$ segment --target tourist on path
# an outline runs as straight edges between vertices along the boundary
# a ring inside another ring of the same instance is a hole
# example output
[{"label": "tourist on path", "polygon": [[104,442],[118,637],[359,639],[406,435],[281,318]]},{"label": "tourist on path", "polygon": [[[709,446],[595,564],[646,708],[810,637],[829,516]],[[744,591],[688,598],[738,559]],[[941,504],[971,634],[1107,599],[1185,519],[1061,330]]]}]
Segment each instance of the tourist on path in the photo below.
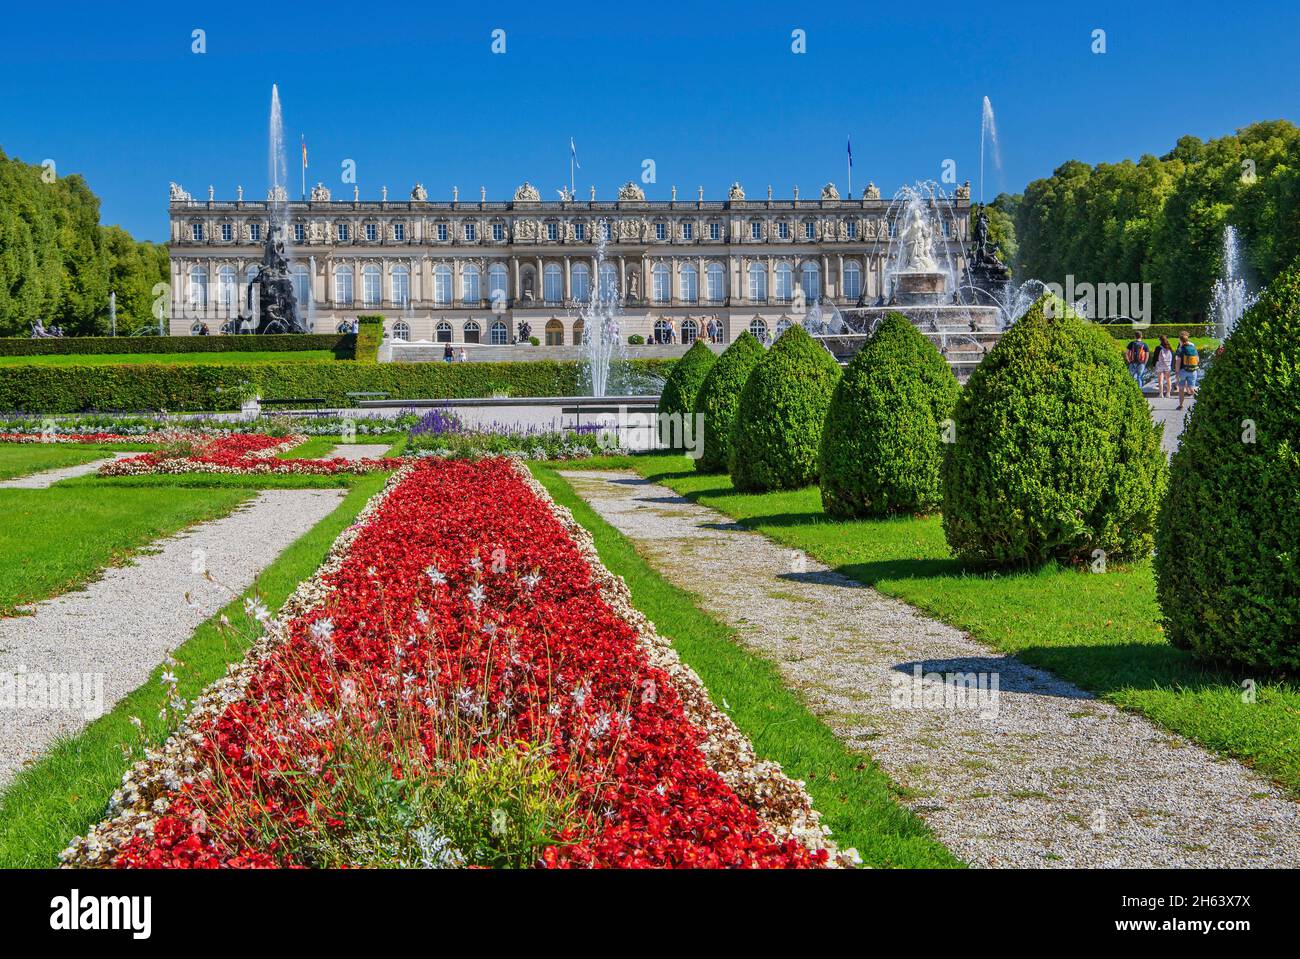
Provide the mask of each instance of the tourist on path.
[{"label": "tourist on path", "polygon": [[453,349],[450,343],[445,345],[443,358],[444,362],[451,363],[454,359]]},{"label": "tourist on path", "polygon": [[1147,362],[1149,355],[1149,350],[1139,331],[1135,330],[1126,350],[1126,359],[1130,373],[1134,378],[1139,388],[1143,389]]},{"label": "tourist on path", "polygon": [[1199,369],[1199,355],[1196,347],[1190,340],[1189,330],[1182,330],[1179,334],[1180,346],[1176,349],[1174,359],[1176,376],[1179,387],[1179,401],[1177,409],[1182,409],[1188,396],[1195,396],[1197,376]]},{"label": "tourist on path", "polygon": [[1162,334],[1159,338],[1159,344],[1155,352],[1154,371],[1157,377],[1158,396],[1163,397],[1168,397],[1173,395],[1172,371],[1174,358],[1174,351],[1167,337]]},{"label": "tourist on path", "polygon": [[462,346],[460,353],[460,362],[467,362],[468,358],[467,350]]}]

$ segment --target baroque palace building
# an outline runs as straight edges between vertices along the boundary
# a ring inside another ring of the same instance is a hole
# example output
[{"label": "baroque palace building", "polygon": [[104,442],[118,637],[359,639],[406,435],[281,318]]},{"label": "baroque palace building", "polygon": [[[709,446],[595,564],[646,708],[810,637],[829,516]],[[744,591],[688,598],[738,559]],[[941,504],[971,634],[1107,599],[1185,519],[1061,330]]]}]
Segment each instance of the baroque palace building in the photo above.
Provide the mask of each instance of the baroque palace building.
[{"label": "baroque palace building", "polygon": [[[841,198],[831,183],[814,199],[773,199],[749,199],[738,182],[725,200],[677,200],[649,201],[636,183],[623,185],[616,201],[574,200],[545,201],[527,181],[510,202],[464,201],[432,202],[418,183],[405,201],[365,200],[338,201],[319,183],[307,201],[287,201],[286,244],[297,300],[315,332],[333,332],[360,314],[383,314],[387,336],[395,340],[502,345],[512,342],[523,323],[544,345],[576,345],[582,338],[581,310],[595,292],[617,294],[623,313],[622,332],[652,341],[666,339],[670,323],[679,343],[709,335],[728,343],[747,329],[768,341],[817,302],[843,307],[880,303],[894,246],[888,204],[871,184],[859,199]],[[196,334],[205,323],[214,334],[240,313],[263,256],[271,202],[237,200],[196,200],[173,183],[170,204],[171,334]],[[969,182],[958,189],[940,224],[954,264],[964,265],[970,197]]]}]

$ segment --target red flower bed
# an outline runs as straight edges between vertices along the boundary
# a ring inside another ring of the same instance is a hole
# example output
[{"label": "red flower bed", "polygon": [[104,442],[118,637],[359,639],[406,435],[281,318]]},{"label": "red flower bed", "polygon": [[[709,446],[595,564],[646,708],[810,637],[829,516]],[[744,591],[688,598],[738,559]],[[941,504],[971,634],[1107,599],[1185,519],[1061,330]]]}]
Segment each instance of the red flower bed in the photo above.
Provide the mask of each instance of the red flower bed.
[{"label": "red flower bed", "polygon": [[301,444],[306,438],[302,436],[277,437],[247,433],[231,433],[215,436],[192,434],[180,436],[178,448],[166,448],[138,456],[119,459],[100,468],[99,475],[112,476],[201,472],[236,474],[278,474],[329,475],[341,473],[362,473],[395,468],[394,460],[379,458],[351,459],[340,457],[316,460],[310,459],[279,458],[275,455]]},{"label": "red flower bed", "polygon": [[50,443],[83,444],[116,443],[141,443],[153,441],[147,436],[132,436],[102,432],[92,433],[48,434],[44,433],[0,433],[0,442],[29,444]]},{"label": "red flower bed", "polygon": [[[541,853],[539,865],[554,867],[804,867],[825,865],[829,854],[788,837],[781,841],[712,767],[701,748],[707,733],[689,719],[674,676],[653,664],[639,633],[607,603],[587,559],[553,512],[508,461],[422,461],[412,466],[358,531],[340,567],[322,576],[323,600],[286,623],[252,667],[241,697],[230,695],[195,729],[195,760],[175,774],[163,796],[139,799],[139,809],[161,811],[148,830],[129,822],[111,863],[128,867],[284,866],[297,864],[289,850],[262,847],[248,822],[268,814],[296,829],[346,833],[352,824],[329,804],[328,788],[337,781],[339,740],[327,730],[353,710],[382,718],[399,709],[415,717],[415,737],[423,740],[451,711],[472,724],[508,716],[511,739],[542,743],[551,770],[575,798],[581,827],[561,836]],[[393,735],[387,742],[394,755],[428,746]],[[320,790],[303,794],[304,770]]]}]

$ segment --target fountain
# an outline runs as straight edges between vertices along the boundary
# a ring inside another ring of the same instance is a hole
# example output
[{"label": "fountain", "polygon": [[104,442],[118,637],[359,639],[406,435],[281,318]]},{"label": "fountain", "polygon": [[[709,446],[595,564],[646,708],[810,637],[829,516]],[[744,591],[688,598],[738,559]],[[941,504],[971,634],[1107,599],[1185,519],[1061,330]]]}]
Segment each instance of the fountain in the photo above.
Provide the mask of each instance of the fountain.
[{"label": "fountain", "polygon": [[977,246],[973,257],[964,257],[960,241],[956,239],[956,210],[952,200],[932,180],[899,189],[885,214],[889,232],[880,242],[896,238],[884,275],[884,288],[873,304],[828,311],[820,303],[803,323],[841,362],[859,349],[888,312],[901,312],[920,328],[948,360],[959,380],[966,378],[997,339],[1003,326],[1003,311],[993,290],[977,296],[976,277],[964,261],[971,259],[987,268],[979,277],[1009,276],[1009,272],[992,253],[987,237],[987,221],[976,227]]},{"label": "fountain", "polygon": [[268,219],[263,258],[257,273],[248,286],[245,304],[248,315],[239,317],[236,328],[261,334],[309,332],[300,315],[289,268],[286,244],[288,220],[288,201],[282,112],[277,86],[273,85],[269,124],[268,147]]},{"label": "fountain", "polygon": [[1245,312],[1252,307],[1259,296],[1248,292],[1245,280],[1240,274],[1240,257],[1239,244],[1235,227],[1229,224],[1224,231],[1221,274],[1212,287],[1211,317],[1217,338],[1222,341],[1228,338]]},{"label": "fountain", "polygon": [[626,359],[626,348],[621,330],[618,281],[606,286],[602,281],[607,241],[604,220],[598,226],[595,270],[587,301],[580,311],[583,332],[581,344],[584,379],[592,396],[608,396],[611,372]]},{"label": "fountain", "polygon": [[993,109],[989,97],[985,95],[982,102],[981,136],[980,143],[980,194],[979,199],[982,207],[984,203],[984,161],[986,140],[991,144],[994,166],[1000,176],[1002,168],[999,142]]}]

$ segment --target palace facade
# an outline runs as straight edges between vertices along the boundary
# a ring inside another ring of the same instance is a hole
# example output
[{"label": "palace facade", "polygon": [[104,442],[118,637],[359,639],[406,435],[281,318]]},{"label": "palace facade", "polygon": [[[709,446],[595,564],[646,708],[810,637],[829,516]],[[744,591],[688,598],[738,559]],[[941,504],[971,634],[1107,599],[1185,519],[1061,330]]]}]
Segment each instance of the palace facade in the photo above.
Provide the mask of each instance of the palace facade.
[{"label": "palace facade", "polygon": [[[477,201],[432,202],[418,183],[405,201],[369,201],[333,199],[329,190],[318,184],[307,201],[287,201],[286,246],[300,309],[317,332],[332,332],[360,314],[383,314],[387,335],[395,340],[501,345],[511,342],[523,322],[544,345],[575,345],[582,339],[581,309],[595,293],[617,295],[623,311],[623,334],[665,339],[670,321],[678,342],[708,335],[728,343],[746,329],[768,340],[818,301],[844,307],[875,304],[885,290],[885,271],[894,251],[888,203],[871,184],[859,199],[841,198],[832,183],[816,199],[790,198],[749,199],[738,182],[724,200],[678,200],[648,201],[637,184],[627,183],[614,201],[576,200],[543,201],[535,187],[525,182],[509,202]],[[173,336],[197,333],[205,323],[213,334],[239,315],[263,254],[271,202],[237,200],[196,200],[173,183],[169,208]],[[959,188],[940,225],[953,262],[964,265],[970,197],[969,183]]]}]

